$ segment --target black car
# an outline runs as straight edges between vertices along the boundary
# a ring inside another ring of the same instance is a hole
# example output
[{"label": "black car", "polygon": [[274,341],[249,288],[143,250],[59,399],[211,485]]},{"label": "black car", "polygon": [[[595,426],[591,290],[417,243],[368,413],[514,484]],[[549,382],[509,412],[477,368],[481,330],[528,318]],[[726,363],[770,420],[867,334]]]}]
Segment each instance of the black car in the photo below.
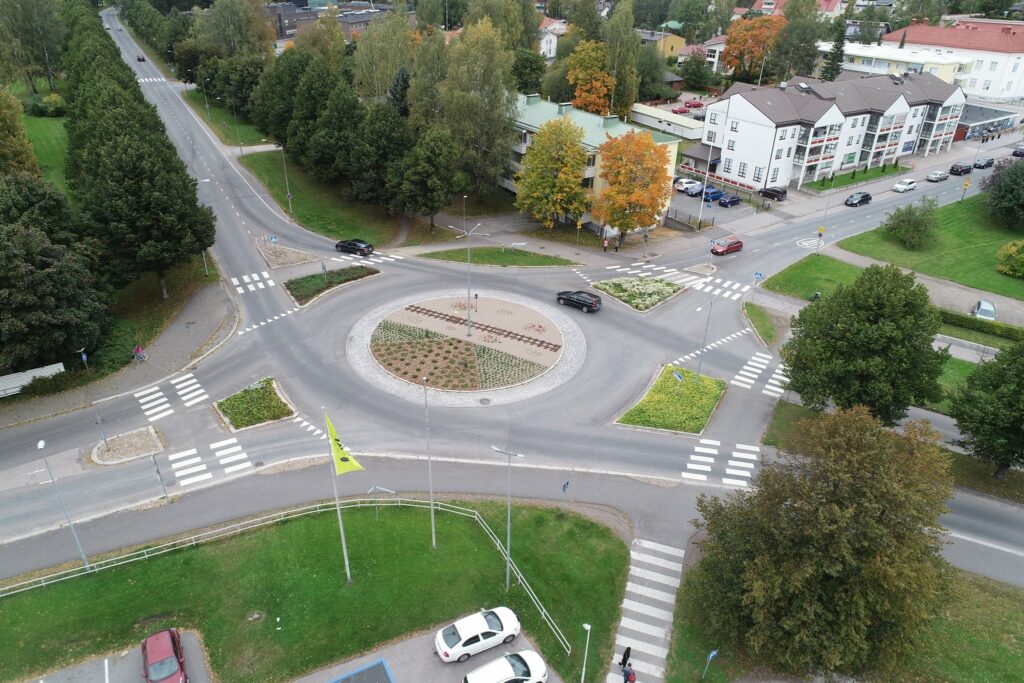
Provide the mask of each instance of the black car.
[{"label": "black car", "polygon": [[952,175],[966,175],[972,173],[972,168],[971,164],[965,163],[955,163],[950,167],[949,172]]},{"label": "black car", "polygon": [[692,114],[692,118],[697,121],[705,121],[706,117],[706,114],[702,112]]},{"label": "black car", "polygon": [[334,248],[339,252],[345,252],[355,254],[362,256],[367,256],[375,251],[373,245],[358,239],[338,241]]},{"label": "black car", "polygon": [[557,302],[562,305],[569,305],[579,308],[585,312],[594,312],[602,307],[602,300],[598,295],[583,291],[562,291],[557,294]]},{"label": "black car", "polygon": [[866,192],[858,192],[851,195],[844,201],[847,206],[855,207],[868,204],[871,202],[872,198],[871,194]]},{"label": "black car", "polygon": [[1024,157],[1024,147],[1018,147],[1013,150],[1012,155],[1014,157]]},{"label": "black car", "polygon": [[742,198],[740,196],[732,194],[727,194],[718,199],[718,204],[723,207],[729,207],[737,205],[742,202]]},{"label": "black car", "polygon": [[137,61],[141,62],[145,62],[146,60],[145,56],[143,55],[138,55],[137,57]]},{"label": "black car", "polygon": [[994,165],[994,159],[989,157],[985,157],[976,159],[974,163],[974,168],[982,169],[990,167]]},{"label": "black car", "polygon": [[764,197],[778,201],[786,200],[787,194],[787,189],[783,187],[766,187],[758,191],[758,194]]}]

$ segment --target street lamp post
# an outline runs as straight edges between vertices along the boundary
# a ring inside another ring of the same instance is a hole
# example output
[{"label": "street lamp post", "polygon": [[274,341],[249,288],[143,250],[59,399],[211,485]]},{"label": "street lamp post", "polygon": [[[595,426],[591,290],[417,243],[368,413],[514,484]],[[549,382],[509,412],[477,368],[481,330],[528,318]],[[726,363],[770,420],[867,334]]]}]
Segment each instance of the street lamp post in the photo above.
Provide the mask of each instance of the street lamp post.
[{"label": "street lamp post", "polygon": [[62,495],[56,479],[53,474],[47,459],[43,450],[45,447],[45,440],[39,440],[37,447],[40,452],[49,477],[53,485],[60,504],[85,568],[89,570],[90,566],[86,555],[81,544],[72,520]]},{"label": "street lamp post", "polygon": [[275,142],[275,146],[281,149],[282,155],[282,162],[284,177],[286,184],[286,189],[289,214],[293,214],[292,207],[292,194],[290,191],[290,187],[286,164],[286,154],[282,144]]},{"label": "street lamp post", "polygon": [[423,391],[425,418],[425,433],[428,464],[428,479],[430,510],[431,529],[432,549],[436,550],[436,534],[435,519],[434,500],[432,480],[432,460],[430,446],[429,411],[428,405],[427,382],[427,377],[423,377]]},{"label": "street lamp post", "polygon": [[215,99],[220,100],[224,99],[225,103],[229,105],[233,118],[234,125],[236,133],[236,138],[239,150],[240,158],[243,154],[242,145],[237,120],[237,118],[233,104],[229,102],[226,99],[219,97]]},{"label": "street lamp post", "polygon": [[583,627],[586,633],[585,649],[584,653],[582,670],[581,674],[580,683],[585,683],[586,666],[589,647],[589,643],[591,631],[591,625],[584,622]]},{"label": "street lamp post", "polygon": [[827,221],[827,217],[830,206],[830,201],[831,195],[834,190],[835,176],[833,175],[831,180],[830,191],[826,196],[826,202],[824,214],[822,220],[823,225],[819,227],[818,236],[818,240],[816,244],[816,249],[815,254],[818,256],[822,242],[825,229],[824,223]]},{"label": "street lamp post", "polygon": [[212,117],[210,113],[210,108],[206,92],[207,86],[205,85],[209,82],[210,78],[204,78],[203,81],[203,85],[202,90],[204,97],[204,101],[208,119],[209,119],[212,124]]},{"label": "street lamp post", "polygon": [[492,450],[508,456],[508,482],[507,505],[507,527],[506,550],[506,572],[505,589],[507,594],[510,587],[511,544],[511,458],[515,457],[522,459],[526,457],[524,455],[500,449],[492,445]]},{"label": "street lamp post", "polygon": [[[713,296],[707,304],[708,308],[708,311],[703,339],[701,347],[701,352],[698,363],[697,374],[699,379],[701,375],[702,363],[705,354],[704,350],[706,349],[711,313],[715,299]],[[703,308],[699,307],[695,311],[700,312]]]},{"label": "street lamp post", "polygon": [[[478,223],[470,230],[460,229],[449,225],[448,227],[454,231],[462,233],[456,239],[466,238],[467,248],[467,337],[472,337],[472,327],[471,314],[472,310],[471,293],[471,238],[482,225],[482,223]],[[480,233],[481,236],[487,236],[487,233]]]}]

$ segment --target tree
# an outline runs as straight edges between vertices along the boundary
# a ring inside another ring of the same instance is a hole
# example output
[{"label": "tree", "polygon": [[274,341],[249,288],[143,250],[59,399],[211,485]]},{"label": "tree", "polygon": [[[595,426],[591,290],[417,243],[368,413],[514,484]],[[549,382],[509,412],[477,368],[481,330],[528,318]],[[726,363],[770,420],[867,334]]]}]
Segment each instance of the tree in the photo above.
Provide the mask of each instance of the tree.
[{"label": "tree", "polygon": [[956,421],[957,427],[963,436],[959,443],[978,459],[996,466],[994,477],[1003,479],[1010,468],[1024,465],[1024,341],[999,351],[992,361],[981,363],[967,378],[965,383],[953,397],[950,413]]},{"label": "tree", "polygon": [[423,29],[429,26],[433,26],[447,28],[444,26],[445,20],[445,4],[444,0],[419,0],[416,4],[416,17],[420,28]]},{"label": "tree", "polygon": [[637,27],[654,30],[667,20],[668,6],[668,0],[633,0],[633,13],[635,17]]},{"label": "tree", "polygon": [[338,77],[324,57],[317,53],[312,58],[303,74],[295,91],[292,114],[287,131],[287,150],[306,164],[307,159],[314,165],[313,157],[306,154],[316,155],[316,151],[310,149],[311,142],[318,129],[320,115],[325,108],[328,100],[337,84]]},{"label": "tree", "polygon": [[988,192],[1001,182],[1006,171],[1017,162],[1017,158],[1011,156],[1001,158],[996,160],[989,174],[980,179],[979,186],[983,191]]},{"label": "tree", "polygon": [[728,28],[722,62],[727,67],[734,71],[734,78],[739,81],[753,81],[759,73],[765,58],[786,22],[785,18],[778,16],[763,16],[749,20],[738,20]]},{"label": "tree", "polygon": [[786,22],[779,32],[771,49],[773,61],[777,66],[776,70],[781,78],[789,78],[794,74],[811,75],[817,62],[818,56],[817,41],[825,35],[826,25],[820,18],[817,0],[792,0],[785,5],[783,12]]},{"label": "tree", "polygon": [[275,35],[265,12],[262,0],[215,0],[208,9],[198,14],[194,20],[192,31],[194,37],[202,44],[221,46],[226,56],[241,54],[253,54],[269,56],[272,52],[272,45]]},{"label": "tree", "polygon": [[358,39],[354,65],[354,84],[357,94],[366,99],[384,98],[399,67],[410,67],[413,50],[413,38],[404,9],[402,12],[390,11],[384,17],[371,21],[365,32]]},{"label": "tree", "polygon": [[295,48],[315,52],[325,58],[332,69],[339,69],[346,60],[346,42],[343,29],[338,20],[338,12],[336,7],[328,5],[325,13],[318,18],[316,22],[301,27],[295,38]]},{"label": "tree", "polygon": [[441,104],[440,87],[447,75],[447,55],[444,34],[438,31],[428,31],[421,39],[414,54],[411,77],[407,97],[409,109],[409,122],[412,129],[418,133],[433,125],[441,117]]},{"label": "tree", "polygon": [[596,40],[600,38],[601,28],[603,21],[597,9],[597,3],[592,0],[571,0],[567,14],[568,22],[577,29],[582,39],[587,40]]},{"label": "tree", "polygon": [[572,105],[579,109],[601,115],[608,114],[610,97],[615,84],[614,79],[605,69],[607,58],[604,45],[596,41],[583,41],[577,47],[567,61],[566,79],[573,92]]},{"label": "tree", "polygon": [[454,190],[455,178],[458,167],[457,148],[446,131],[432,127],[423,134],[398,167],[400,177],[396,183],[398,207],[429,218],[431,234],[434,230],[434,216],[449,204]]},{"label": "tree", "polygon": [[291,119],[295,93],[302,76],[313,56],[310,52],[293,49],[286,51],[265,71],[251,97],[253,119],[259,129],[286,145],[288,126]]},{"label": "tree", "polygon": [[940,325],[939,314],[930,306],[926,287],[915,283],[914,273],[904,274],[893,264],[882,268],[874,264],[861,272],[852,286],[839,285],[834,293],[801,310],[793,325],[792,337],[781,353],[789,369],[789,387],[798,393],[805,404],[820,410],[833,403],[843,409],[862,404],[885,423],[893,423],[905,416],[907,407],[913,403],[938,397],[940,393],[937,381],[949,352],[932,348],[932,341]]},{"label": "tree", "polygon": [[702,49],[696,49],[687,56],[682,65],[680,75],[683,77],[687,87],[695,89],[703,89],[710,83],[712,75],[711,69],[708,65],[706,57],[706,52]]},{"label": "tree", "polygon": [[306,155],[302,162],[321,180],[330,181],[339,177],[347,179],[351,178],[354,174],[351,162],[350,152],[359,134],[359,129],[365,117],[365,109],[349,83],[340,77],[317,121],[316,131],[306,148]]},{"label": "tree", "polygon": [[613,80],[610,107],[611,111],[621,117],[626,117],[637,97],[639,85],[637,66],[640,47],[640,39],[633,27],[634,23],[631,0],[621,0],[615,6],[609,20],[602,27],[601,32],[607,54],[607,70]]},{"label": "tree", "polygon": [[845,54],[844,50],[845,44],[846,26],[845,22],[837,22],[833,30],[833,45],[820,71],[820,77],[826,81],[834,81],[842,71],[845,58]]},{"label": "tree", "polygon": [[44,232],[51,243],[74,248],[79,253],[87,251],[84,244],[88,242],[88,236],[80,218],[72,209],[65,195],[49,183],[34,175],[27,173],[5,173],[0,176],[0,225],[18,225],[40,229]]},{"label": "tree", "polygon": [[[251,102],[252,94],[257,86],[264,70],[265,63],[262,55],[250,54],[239,54],[217,61],[216,73],[212,92],[223,100],[226,106],[240,115],[247,117],[251,116]],[[204,87],[205,83],[199,83]]]},{"label": "tree", "polygon": [[222,58],[222,52],[219,46],[213,45],[205,45],[194,39],[189,38],[178,42],[174,47],[175,60],[178,67],[178,75],[184,82],[202,84],[202,80],[198,75],[201,64],[214,62]]},{"label": "tree", "polygon": [[937,202],[934,198],[924,197],[920,203],[914,203],[899,207],[891,212],[881,226],[885,232],[901,242],[904,247],[913,250],[919,250],[930,244],[934,239],[938,227]]},{"label": "tree", "polygon": [[708,12],[706,23],[706,33],[710,36],[720,35],[728,32],[733,25],[741,22],[733,22],[734,11],[737,5],[736,0],[714,0]]},{"label": "tree", "polygon": [[0,90],[0,173],[25,172],[35,175],[40,175],[40,169],[31,144],[27,137],[22,117],[22,106],[18,99],[5,90]]},{"label": "tree", "polygon": [[[55,80],[58,73],[64,42],[64,25],[57,0],[6,0],[0,4],[0,24],[4,25],[5,33],[17,40],[16,49],[20,51],[20,58],[24,67],[30,64],[38,69],[46,78],[51,92],[55,92]],[[35,92],[34,83],[30,88]]]},{"label": "tree", "polygon": [[600,176],[606,183],[606,187],[593,203],[592,213],[598,220],[620,230],[620,240],[630,231],[655,224],[671,197],[672,189],[669,171],[669,153],[666,147],[657,144],[649,132],[638,133],[631,129],[624,135],[609,139],[601,145],[598,152],[602,161]]},{"label": "tree", "polygon": [[711,37],[704,35],[704,18],[708,6],[705,0],[672,0],[667,13],[668,20],[678,21],[683,24],[683,34],[688,44],[701,38]]},{"label": "tree", "polygon": [[558,103],[571,102],[574,98],[574,91],[568,80],[569,58],[556,60],[547,70],[542,80],[541,87],[541,93],[544,98]]},{"label": "tree", "polygon": [[546,121],[533,137],[522,162],[522,168],[515,178],[518,189],[514,206],[521,212],[528,213],[551,230],[557,217],[578,218],[586,212],[589,201],[589,192],[582,184],[588,154],[583,146],[584,131],[567,117]]},{"label": "tree", "polygon": [[1024,240],[1015,240],[1004,244],[997,252],[997,261],[996,270],[1006,275],[1020,279],[1024,279]]},{"label": "tree", "polygon": [[24,370],[68,358],[80,347],[94,349],[107,318],[105,297],[97,290],[94,276],[89,270],[86,259],[72,248],[53,244],[42,230],[28,225],[8,225],[0,225],[0,276],[0,307],[5,313],[0,319],[0,374]]},{"label": "tree", "polygon": [[358,135],[352,140],[349,152],[351,169],[350,182],[353,197],[362,201],[385,204],[397,193],[396,182],[402,175],[398,170],[411,143],[411,138],[406,121],[392,106],[385,102],[379,102],[370,106],[358,129]]},{"label": "tree", "polygon": [[401,66],[395,74],[391,84],[388,90],[387,101],[402,117],[408,117],[409,113],[408,98],[408,94],[411,76],[409,71],[405,66]]},{"label": "tree", "polygon": [[515,81],[517,91],[524,94],[532,94],[540,92],[541,80],[547,68],[544,57],[538,51],[522,48],[514,50],[513,77]]},{"label": "tree", "polygon": [[902,434],[889,430],[862,407],[803,421],[791,450],[798,454],[764,466],[754,479],[754,488],[723,499],[702,494],[697,505],[701,517],[693,523],[707,535],[699,544],[702,556],[687,576],[690,614],[697,618],[708,637],[728,648],[743,649],[770,666],[794,672],[854,672],[892,663],[918,645],[928,623],[941,613],[951,587],[952,571],[941,555],[945,531],[938,520],[953,492],[948,460],[936,445],[937,435],[926,422],[911,422]]},{"label": "tree", "polygon": [[470,0],[464,22],[467,27],[487,16],[494,27],[498,28],[504,37],[507,46],[513,50],[519,48],[532,49],[538,38],[540,16],[531,0]]},{"label": "tree", "polygon": [[1024,163],[1017,162],[1009,165],[1000,175],[998,182],[991,186],[988,192],[988,206],[992,213],[1008,227],[1012,229],[1020,230],[1024,229],[1024,223],[1020,220],[1024,212]]},{"label": "tree", "polygon": [[517,106],[512,77],[512,54],[503,44],[500,33],[485,18],[465,29],[461,37],[449,49],[447,78],[440,87],[443,124],[460,149],[461,169],[466,179],[471,179],[477,191],[482,193],[494,189],[509,167],[515,134],[513,124]]},{"label": "tree", "polygon": [[639,83],[638,90],[638,99],[642,101],[653,100],[661,98],[675,98],[677,93],[664,83],[666,68],[665,60],[661,57],[655,44],[651,43],[641,48],[637,62],[637,71]]}]

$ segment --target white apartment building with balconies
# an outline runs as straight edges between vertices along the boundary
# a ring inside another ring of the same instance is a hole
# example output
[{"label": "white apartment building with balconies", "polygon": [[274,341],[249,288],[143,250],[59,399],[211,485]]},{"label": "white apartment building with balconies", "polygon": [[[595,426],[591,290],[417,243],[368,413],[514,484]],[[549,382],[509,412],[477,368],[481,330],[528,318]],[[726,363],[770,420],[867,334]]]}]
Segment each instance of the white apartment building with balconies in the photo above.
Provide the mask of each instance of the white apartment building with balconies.
[{"label": "white apartment building with balconies", "polygon": [[868,77],[844,71],[838,80],[831,82],[802,77],[777,87],[765,88],[735,83],[719,101],[708,106],[702,142],[685,151],[683,169],[702,174],[709,168],[711,178],[752,190],[770,186],[803,184],[833,173],[891,163],[908,154],[927,155],[950,147],[966,99],[961,89],[929,74],[912,74]]}]

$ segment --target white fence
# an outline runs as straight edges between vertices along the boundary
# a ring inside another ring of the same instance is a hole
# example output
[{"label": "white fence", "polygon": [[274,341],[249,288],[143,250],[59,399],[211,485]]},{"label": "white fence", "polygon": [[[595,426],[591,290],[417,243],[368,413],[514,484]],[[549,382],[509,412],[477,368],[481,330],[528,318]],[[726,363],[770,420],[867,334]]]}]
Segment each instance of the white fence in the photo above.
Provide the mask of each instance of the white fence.
[{"label": "white fence", "polygon": [[[0,587],[0,598],[51,584],[153,557],[185,548],[220,539],[280,522],[309,515],[335,512],[334,503],[321,503],[314,505],[295,508],[209,530],[160,545],[92,562],[88,569],[83,566]],[[572,653],[572,647],[537,596],[513,560],[511,564],[512,572],[540,614],[568,655]],[[359,498],[340,501],[343,509],[377,506],[409,507],[429,509],[431,503],[422,500],[403,498]],[[474,519],[495,545],[503,559],[508,558],[504,545],[477,511],[435,501],[434,506],[436,510]]]}]

